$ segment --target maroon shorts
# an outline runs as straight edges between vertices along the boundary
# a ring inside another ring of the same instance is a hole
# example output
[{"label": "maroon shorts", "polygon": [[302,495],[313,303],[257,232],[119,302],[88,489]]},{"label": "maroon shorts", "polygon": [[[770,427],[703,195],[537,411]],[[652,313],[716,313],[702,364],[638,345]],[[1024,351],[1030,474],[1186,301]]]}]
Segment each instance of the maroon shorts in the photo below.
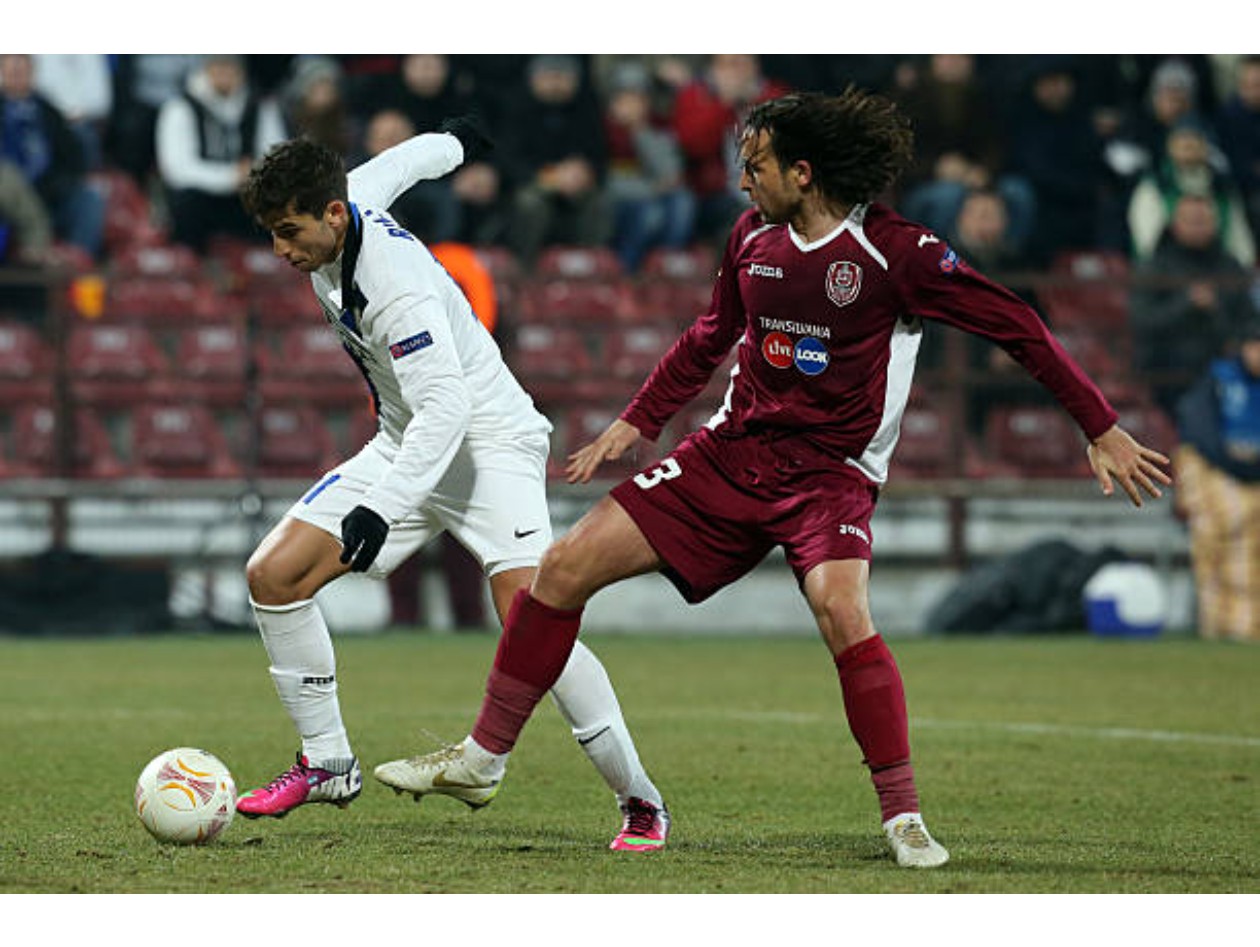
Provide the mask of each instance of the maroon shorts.
[{"label": "maroon shorts", "polygon": [[698,603],[748,573],[776,546],[782,546],[799,584],[813,567],[825,561],[871,558],[870,522],[878,497],[878,488],[853,467],[822,456],[802,442],[754,435],[731,437],[703,428],[680,443],[666,458],[613,488],[610,494],[628,513],[665,564],[662,573],[672,580],[688,603]]}]

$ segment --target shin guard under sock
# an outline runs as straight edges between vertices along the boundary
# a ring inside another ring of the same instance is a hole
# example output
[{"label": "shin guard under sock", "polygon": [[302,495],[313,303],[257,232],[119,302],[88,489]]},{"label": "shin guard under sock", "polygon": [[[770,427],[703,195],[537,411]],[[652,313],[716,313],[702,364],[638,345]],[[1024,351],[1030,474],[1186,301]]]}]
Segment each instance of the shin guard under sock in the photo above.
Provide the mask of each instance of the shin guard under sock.
[{"label": "shin guard under sock", "polygon": [[582,609],[568,610],[555,609],[535,599],[524,588],[515,597],[506,620],[480,712],[471,734],[476,743],[490,752],[498,754],[510,752],[537,704],[556,682],[564,668],[578,635]]},{"label": "shin guard under sock", "polygon": [[919,812],[919,805],[910,758],[907,711],[902,680],[893,656],[880,636],[876,635],[849,647],[835,657],[846,714],[851,731],[863,754],[879,799],[884,820],[905,812]]}]

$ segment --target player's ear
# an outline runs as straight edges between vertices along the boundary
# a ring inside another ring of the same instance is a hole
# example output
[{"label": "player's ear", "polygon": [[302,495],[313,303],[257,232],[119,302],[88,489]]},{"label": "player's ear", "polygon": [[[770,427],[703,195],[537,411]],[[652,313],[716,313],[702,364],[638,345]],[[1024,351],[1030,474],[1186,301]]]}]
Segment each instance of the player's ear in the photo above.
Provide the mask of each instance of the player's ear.
[{"label": "player's ear", "polygon": [[326,205],[323,216],[324,222],[338,231],[346,229],[349,218],[349,208],[345,202],[334,199]]},{"label": "player's ear", "polygon": [[812,181],[812,168],[808,161],[801,160],[794,162],[791,169],[798,187],[803,189],[808,187]]}]

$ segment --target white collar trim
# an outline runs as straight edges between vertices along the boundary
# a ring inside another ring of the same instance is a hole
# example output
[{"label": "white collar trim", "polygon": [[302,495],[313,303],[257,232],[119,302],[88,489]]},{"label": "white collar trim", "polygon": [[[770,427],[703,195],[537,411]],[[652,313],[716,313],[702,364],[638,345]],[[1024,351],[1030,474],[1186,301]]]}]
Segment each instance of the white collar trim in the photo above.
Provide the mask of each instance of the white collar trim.
[{"label": "white collar trim", "polygon": [[847,217],[836,227],[832,231],[812,242],[806,242],[803,237],[788,224],[787,229],[790,237],[795,246],[803,252],[810,252],[827,244],[836,238],[846,229],[852,231],[856,234],[860,233],[861,225],[865,215],[867,204],[858,204],[852,209]]}]

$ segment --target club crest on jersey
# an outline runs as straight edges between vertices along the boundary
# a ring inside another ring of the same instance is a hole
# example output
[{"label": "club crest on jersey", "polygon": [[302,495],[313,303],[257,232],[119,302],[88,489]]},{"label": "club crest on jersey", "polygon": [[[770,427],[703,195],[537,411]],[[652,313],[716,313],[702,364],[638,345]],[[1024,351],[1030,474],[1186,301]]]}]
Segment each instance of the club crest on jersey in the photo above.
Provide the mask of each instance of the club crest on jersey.
[{"label": "club crest on jersey", "polygon": [[956,271],[961,265],[961,261],[955,251],[947,245],[943,254],[938,264],[939,269],[943,273],[950,274]]},{"label": "club crest on jersey", "polygon": [[397,360],[411,353],[427,347],[433,344],[432,337],[428,331],[424,331],[418,334],[390,345],[389,349],[393,359]]},{"label": "club crest on jersey", "polygon": [[829,299],[840,308],[846,306],[855,300],[861,288],[862,270],[858,264],[848,261],[836,261],[829,266],[826,277],[826,291]]}]

